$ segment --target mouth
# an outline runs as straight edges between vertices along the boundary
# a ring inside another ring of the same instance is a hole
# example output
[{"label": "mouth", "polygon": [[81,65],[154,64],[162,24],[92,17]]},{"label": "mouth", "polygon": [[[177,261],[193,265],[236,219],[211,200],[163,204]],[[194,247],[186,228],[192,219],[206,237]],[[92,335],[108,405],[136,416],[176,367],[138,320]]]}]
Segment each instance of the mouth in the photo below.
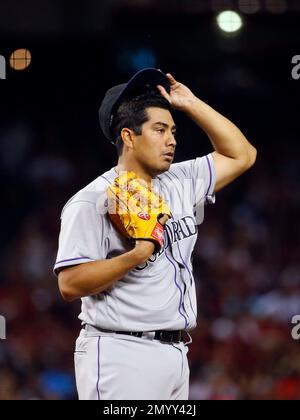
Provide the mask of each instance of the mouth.
[{"label": "mouth", "polygon": [[174,157],[174,153],[172,152],[166,152],[168,153],[164,153],[163,156],[164,158],[170,161],[172,161]]}]

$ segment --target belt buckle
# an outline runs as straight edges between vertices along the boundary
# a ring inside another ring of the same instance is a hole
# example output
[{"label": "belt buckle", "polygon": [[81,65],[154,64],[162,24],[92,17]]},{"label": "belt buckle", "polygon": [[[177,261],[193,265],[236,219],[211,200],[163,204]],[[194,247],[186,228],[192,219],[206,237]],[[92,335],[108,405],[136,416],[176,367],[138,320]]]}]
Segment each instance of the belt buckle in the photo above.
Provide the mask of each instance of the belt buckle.
[{"label": "belt buckle", "polygon": [[143,334],[143,332],[139,332],[125,331],[115,331],[116,334],[127,335],[135,337],[141,338]]},{"label": "belt buckle", "polygon": [[182,331],[180,330],[181,331],[172,332],[171,337],[171,342],[179,344],[182,338]]},{"label": "belt buckle", "polygon": [[163,331],[159,331],[158,336],[158,338],[161,342],[166,343],[170,343],[174,340],[172,340],[172,335],[168,335]]},{"label": "belt buckle", "polygon": [[143,334],[143,332],[130,332],[129,335],[137,338],[141,338]]},{"label": "belt buckle", "polygon": [[175,340],[175,332],[167,331],[158,331],[156,332],[157,336],[157,339],[162,342],[165,343],[178,343],[180,342],[180,338]]},{"label": "belt buckle", "polygon": [[176,342],[179,343],[182,341],[183,341],[183,333],[181,329],[178,334],[179,334],[178,339]]}]

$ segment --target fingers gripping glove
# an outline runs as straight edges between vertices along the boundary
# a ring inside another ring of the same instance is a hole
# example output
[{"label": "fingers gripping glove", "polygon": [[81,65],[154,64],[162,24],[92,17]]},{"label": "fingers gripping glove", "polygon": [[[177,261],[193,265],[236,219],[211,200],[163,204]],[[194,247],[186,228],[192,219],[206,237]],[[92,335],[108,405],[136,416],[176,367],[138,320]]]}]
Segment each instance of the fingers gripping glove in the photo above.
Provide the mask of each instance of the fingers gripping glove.
[{"label": "fingers gripping glove", "polygon": [[164,227],[159,221],[164,214],[170,218],[171,214],[170,210],[164,201],[161,196],[152,191],[144,180],[138,179],[135,173],[126,171],[117,177],[112,185],[107,189],[108,203],[108,211],[109,217],[113,224],[120,233],[133,241],[142,239],[152,241],[155,245],[155,252],[159,252],[163,245],[164,241]]}]

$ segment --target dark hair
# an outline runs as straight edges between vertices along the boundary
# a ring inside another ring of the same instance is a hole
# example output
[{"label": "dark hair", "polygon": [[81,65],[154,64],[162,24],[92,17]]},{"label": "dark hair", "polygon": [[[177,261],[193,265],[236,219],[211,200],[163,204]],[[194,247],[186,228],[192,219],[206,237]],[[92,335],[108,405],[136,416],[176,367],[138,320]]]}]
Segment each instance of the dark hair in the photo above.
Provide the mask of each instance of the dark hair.
[{"label": "dark hair", "polygon": [[133,97],[125,99],[119,106],[114,117],[112,125],[112,130],[113,134],[116,139],[116,144],[118,155],[119,157],[121,155],[123,147],[123,142],[120,135],[122,128],[130,128],[136,135],[140,135],[142,132],[142,125],[149,120],[146,110],[150,107],[156,107],[168,110],[171,112],[171,107],[169,103],[158,91],[151,90],[139,94]]}]

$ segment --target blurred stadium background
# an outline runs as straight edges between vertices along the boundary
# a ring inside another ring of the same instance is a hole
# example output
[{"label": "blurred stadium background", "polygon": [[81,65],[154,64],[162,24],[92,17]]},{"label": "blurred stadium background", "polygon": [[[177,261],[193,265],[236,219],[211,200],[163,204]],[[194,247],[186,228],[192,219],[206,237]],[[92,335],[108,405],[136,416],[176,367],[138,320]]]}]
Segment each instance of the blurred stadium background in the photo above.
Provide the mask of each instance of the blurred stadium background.
[{"label": "blurred stadium background", "polygon": [[[217,204],[207,209],[205,223],[199,227],[199,236],[194,255],[194,271],[197,285],[199,321],[189,353],[191,372],[190,399],[300,399],[300,341],[291,339],[292,317],[300,312],[300,260],[299,115],[300,81],[292,79],[292,57],[300,53],[300,0],[126,0],[91,0],[84,2],[46,2],[3,0],[0,6],[0,54],[6,58],[6,81],[0,83],[0,178],[3,201],[1,206],[0,313],[7,318],[7,340],[0,340],[0,399],[76,399],[73,371],[73,346],[80,327],[77,317],[80,303],[67,304],[61,300],[52,270],[56,255],[60,212],[69,196],[116,163],[116,151],[100,134],[97,112],[104,92],[111,86],[125,81],[140,68],[154,66],[173,73],[176,78],[186,84],[200,97],[236,123],[259,150],[257,163],[249,172],[217,195]],[[212,148],[204,133],[183,115],[178,114],[179,138],[176,162],[210,152]],[[239,12],[244,26],[234,33],[223,32],[216,24],[216,14],[227,9]],[[16,48],[27,48],[33,61],[25,71],[12,70],[8,59]]]}]

